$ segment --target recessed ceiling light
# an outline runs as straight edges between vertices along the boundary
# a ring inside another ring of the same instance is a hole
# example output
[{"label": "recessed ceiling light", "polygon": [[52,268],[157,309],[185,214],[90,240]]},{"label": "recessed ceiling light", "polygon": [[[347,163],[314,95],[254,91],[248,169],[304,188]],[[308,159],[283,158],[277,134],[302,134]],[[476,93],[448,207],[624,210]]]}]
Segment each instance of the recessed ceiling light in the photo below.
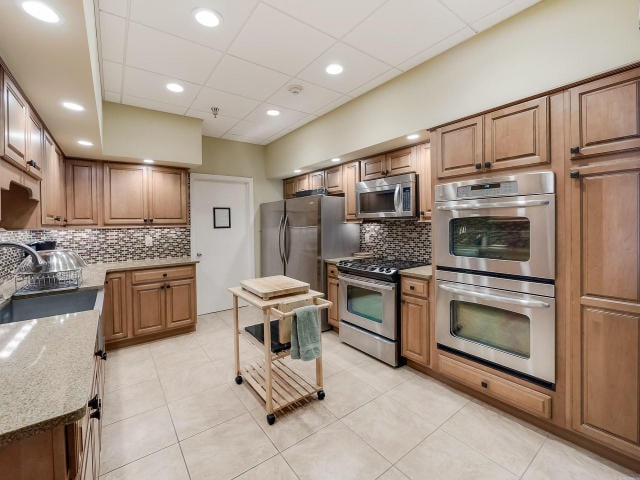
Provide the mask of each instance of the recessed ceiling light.
[{"label": "recessed ceiling light", "polygon": [[217,26],[221,23],[221,16],[217,13],[212,10],[204,8],[198,8],[193,11],[193,15],[196,21],[200,24],[207,27],[213,28]]},{"label": "recessed ceiling light", "polygon": [[338,157],[334,157],[336,158],[332,158],[331,161],[332,162],[334,162],[335,163],[340,161],[341,159]]},{"label": "recessed ceiling light", "polygon": [[145,163],[150,164],[154,163],[154,160],[152,159],[146,158],[148,159],[143,159],[144,164]]},{"label": "recessed ceiling light", "polygon": [[64,101],[62,104],[65,108],[74,111],[84,111],[85,109],[83,106],[74,102]]},{"label": "recessed ceiling light", "polygon": [[343,67],[339,64],[333,63],[328,65],[325,69],[326,73],[327,73],[331,75],[338,75],[342,73],[343,71]]},{"label": "recessed ceiling light", "polygon": [[419,138],[421,136],[418,134],[409,134],[411,135],[407,135],[406,138],[408,140],[415,140]]},{"label": "recessed ceiling light", "polygon": [[39,1],[22,1],[22,7],[25,12],[37,19],[47,23],[57,23],[60,21],[60,17],[58,15],[55,11],[45,4]]},{"label": "recessed ceiling light", "polygon": [[266,113],[267,115],[275,117],[280,115],[280,111],[275,109],[270,109],[266,111]]},{"label": "recessed ceiling light", "polygon": [[95,145],[91,142],[86,140],[79,140],[76,142],[80,145],[89,147]]},{"label": "recessed ceiling light", "polygon": [[293,172],[293,173],[298,174],[302,172],[302,170],[300,169],[295,169]]},{"label": "recessed ceiling light", "polygon": [[181,85],[177,83],[168,83],[166,86],[167,89],[172,92],[176,93],[180,93],[184,91],[184,87]]}]

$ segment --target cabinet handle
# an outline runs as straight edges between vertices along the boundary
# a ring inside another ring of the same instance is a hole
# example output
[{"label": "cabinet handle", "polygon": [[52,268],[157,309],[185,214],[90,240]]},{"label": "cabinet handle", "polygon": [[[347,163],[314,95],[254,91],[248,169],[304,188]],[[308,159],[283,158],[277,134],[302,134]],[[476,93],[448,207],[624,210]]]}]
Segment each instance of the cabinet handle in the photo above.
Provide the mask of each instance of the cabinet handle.
[{"label": "cabinet handle", "polygon": [[100,409],[101,407],[101,401],[98,396],[98,394],[96,394],[93,398],[88,401],[88,407],[95,410],[96,409]]},{"label": "cabinet handle", "polygon": [[56,221],[61,221],[61,217],[59,216],[55,216],[54,219]]},{"label": "cabinet handle", "polygon": [[153,223],[154,219],[152,218],[150,218],[149,221],[151,223]]},{"label": "cabinet handle", "polygon": [[481,384],[482,387],[484,388],[488,388],[488,382],[486,381],[482,381]]},{"label": "cabinet handle", "polygon": [[95,419],[100,420],[101,418],[101,410],[99,407],[92,412],[91,412],[89,416],[91,419]]},{"label": "cabinet handle", "polygon": [[168,289],[171,288],[171,285],[167,285],[168,286],[164,287]]},{"label": "cabinet handle", "polygon": [[476,163],[475,166],[476,169],[479,170],[482,168],[482,164],[480,163]]},{"label": "cabinet handle", "polygon": [[491,168],[491,164],[492,166],[491,162],[485,162],[484,165],[484,167],[488,169],[489,168]]},{"label": "cabinet handle", "polygon": [[27,160],[27,165],[31,166],[35,168],[39,168],[36,162],[32,159],[28,161]]},{"label": "cabinet handle", "polygon": [[411,289],[409,290],[415,290],[415,286],[413,285],[412,284],[409,288]]},{"label": "cabinet handle", "polygon": [[574,171],[570,171],[570,178],[575,179],[579,178],[580,176],[580,172],[576,170]]},{"label": "cabinet handle", "polygon": [[148,218],[144,218],[143,220],[145,224],[146,223],[148,222]]},{"label": "cabinet handle", "polygon": [[570,153],[573,154],[579,154],[580,152],[580,147],[578,146],[574,147],[571,147],[570,149]]},{"label": "cabinet handle", "polygon": [[165,272],[163,273],[163,277],[167,277],[168,274]]},{"label": "cabinet handle", "polygon": [[99,350],[95,352],[95,356],[99,357],[103,360],[107,360],[107,352],[102,350]]}]

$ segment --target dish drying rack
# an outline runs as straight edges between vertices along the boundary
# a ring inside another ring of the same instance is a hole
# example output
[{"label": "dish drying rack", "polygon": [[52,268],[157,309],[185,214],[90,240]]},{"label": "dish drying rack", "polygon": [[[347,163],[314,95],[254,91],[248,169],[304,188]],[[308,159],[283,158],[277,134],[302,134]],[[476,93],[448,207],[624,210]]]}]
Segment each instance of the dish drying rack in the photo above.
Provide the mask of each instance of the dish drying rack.
[{"label": "dish drying rack", "polygon": [[40,270],[35,269],[30,257],[26,257],[15,272],[15,296],[27,295],[44,292],[56,292],[77,289],[82,283],[82,274],[83,268],[87,264],[76,253],[62,250],[51,250],[38,252],[48,264]]}]

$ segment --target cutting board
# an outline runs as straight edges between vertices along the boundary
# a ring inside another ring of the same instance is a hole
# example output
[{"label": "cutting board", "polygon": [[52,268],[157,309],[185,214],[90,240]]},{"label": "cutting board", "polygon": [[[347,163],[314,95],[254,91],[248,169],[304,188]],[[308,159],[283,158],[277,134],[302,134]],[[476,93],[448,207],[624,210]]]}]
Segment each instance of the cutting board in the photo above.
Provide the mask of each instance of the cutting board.
[{"label": "cutting board", "polygon": [[281,275],[274,276],[245,280],[240,282],[243,289],[248,291],[266,300],[276,297],[301,293],[308,293],[310,284],[303,282]]}]

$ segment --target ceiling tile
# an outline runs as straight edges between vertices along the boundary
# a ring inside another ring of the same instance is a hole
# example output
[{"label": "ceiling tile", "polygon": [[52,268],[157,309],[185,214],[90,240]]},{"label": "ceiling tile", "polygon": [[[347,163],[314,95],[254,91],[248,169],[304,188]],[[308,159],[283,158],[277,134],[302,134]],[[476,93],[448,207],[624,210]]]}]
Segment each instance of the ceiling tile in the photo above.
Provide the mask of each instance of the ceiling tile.
[{"label": "ceiling tile", "polygon": [[313,112],[315,116],[320,116],[331,111],[348,102],[353,98],[342,94],[339,98],[334,101],[329,103],[317,110],[317,111]]},{"label": "ceiling tile", "polygon": [[123,95],[149,99],[166,104],[180,106],[183,111],[192,104],[201,87],[181,80],[180,84],[184,87],[184,91],[180,93],[175,93],[166,89],[166,84],[176,79],[170,77],[129,67],[124,68]]},{"label": "ceiling tile", "polygon": [[369,81],[348,93],[350,96],[355,97],[359,96],[383,84],[402,73],[400,69],[391,68],[382,74]]},{"label": "ceiling tile", "polygon": [[207,85],[213,88],[262,101],[272,94],[287,81],[290,77],[281,73],[229,55],[225,55],[216,68]]},{"label": "ceiling tile", "polygon": [[314,29],[264,4],[260,3],[230,48],[229,53],[250,61],[269,67],[290,75],[296,74],[332,44],[334,40],[329,36]]},{"label": "ceiling tile", "polygon": [[320,1],[298,0],[264,0],[265,2],[294,17],[310,25],[335,37],[340,38],[363,20],[386,0],[326,0]]},{"label": "ceiling tile", "polygon": [[221,137],[231,128],[238,123],[237,119],[228,117],[220,116],[220,115],[215,119],[210,113],[209,116],[203,120],[203,125],[202,129],[204,135],[214,137]]},{"label": "ceiling tile", "polygon": [[[226,50],[256,6],[257,0],[160,0],[132,0],[131,15],[132,20],[197,43],[221,50]],[[210,28],[200,25],[194,20],[193,11],[197,8],[210,8],[222,16],[222,22],[217,28]]]},{"label": "ceiling tile", "polygon": [[131,66],[199,84],[203,84],[221,57],[221,53],[217,51],[135,23],[131,22],[129,28],[126,56],[126,65]]},{"label": "ceiling tile", "polygon": [[533,5],[537,4],[541,0],[515,0],[504,7],[472,23],[471,26],[477,32],[485,30],[510,17],[517,14]]},{"label": "ceiling tile", "polygon": [[342,39],[346,42],[375,57],[395,66],[438,42],[464,27],[466,25],[450,11],[435,0],[390,0]]},{"label": "ceiling tile", "polygon": [[269,117],[263,112],[274,106],[267,104],[263,104],[252,114],[245,119],[239,122],[225,134],[225,138],[234,137],[248,137],[265,140],[288,128],[294,129],[296,125],[306,123],[315,118],[315,116],[289,110],[281,109],[281,115],[277,117]]},{"label": "ceiling tile", "polygon": [[195,111],[205,112],[209,111],[212,106],[217,106],[221,109],[220,114],[224,116],[239,118],[243,118],[254,109],[256,108],[259,102],[236,95],[204,87],[191,105],[191,109]]},{"label": "ceiling tile", "polygon": [[137,97],[132,95],[123,94],[123,103],[129,105],[152,110],[181,115],[185,114],[185,108],[180,106],[168,104],[158,101],[150,99]]},{"label": "ceiling tile", "polygon": [[105,90],[103,100],[116,103],[120,103],[120,93],[106,91]]},{"label": "ceiling tile", "polygon": [[102,54],[102,59],[123,63],[125,43],[126,21],[124,19],[101,11],[100,16],[100,34]]},{"label": "ceiling tile", "polygon": [[99,0],[99,10],[103,11],[124,17],[128,16],[128,5],[127,7],[128,0]]},{"label": "ceiling tile", "polygon": [[514,0],[484,0],[480,1],[458,0],[440,0],[440,2],[446,6],[465,22],[469,24],[505,6]]},{"label": "ceiling tile", "polygon": [[407,60],[398,66],[401,70],[406,71],[451,48],[458,44],[463,42],[472,37],[475,33],[470,27],[466,26],[465,27],[452,35]]},{"label": "ceiling tile", "polygon": [[[273,134],[289,125],[306,118],[311,117],[311,115],[298,111],[281,107],[270,103],[263,103],[244,119],[246,121],[264,125],[264,128],[269,130]],[[273,117],[266,114],[266,111],[272,109],[276,109],[280,111],[280,115]]]},{"label": "ceiling tile", "polygon": [[[337,43],[318,58],[299,74],[300,78],[310,82],[342,93],[346,93],[374,78],[389,69],[388,65],[343,43]],[[324,69],[331,63],[338,63],[344,67],[344,71],[338,75],[328,75]]]},{"label": "ceiling tile", "polygon": [[[296,79],[294,79],[285,85],[269,98],[269,102],[275,105],[307,113],[313,113],[327,105],[330,104],[343,97],[343,95],[327,89]],[[299,94],[294,94],[289,91],[291,85],[301,86],[302,90]]]},{"label": "ceiling tile", "polygon": [[102,67],[103,85],[103,89],[106,91],[110,91],[118,94],[121,90],[123,67],[121,64],[107,61],[103,61]]}]

